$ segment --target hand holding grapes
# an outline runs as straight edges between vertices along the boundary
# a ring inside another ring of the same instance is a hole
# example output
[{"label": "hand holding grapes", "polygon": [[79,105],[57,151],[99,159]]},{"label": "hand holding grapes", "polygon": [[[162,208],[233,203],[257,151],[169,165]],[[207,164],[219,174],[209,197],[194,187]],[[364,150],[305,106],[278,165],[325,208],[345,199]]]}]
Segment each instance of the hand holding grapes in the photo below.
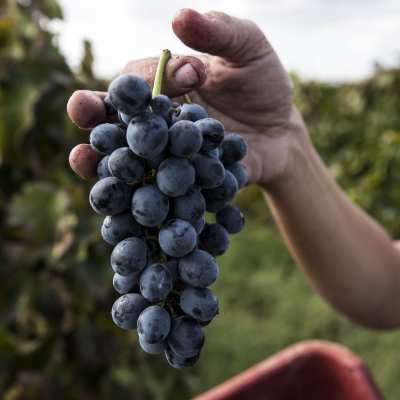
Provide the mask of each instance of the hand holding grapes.
[{"label": "hand holding grapes", "polygon": [[[250,146],[245,163],[252,183],[267,184],[284,175],[288,168],[289,157],[288,152],[296,139],[292,127],[294,118],[298,118],[292,103],[292,89],[290,80],[274,51],[259,28],[252,22],[231,17],[225,14],[213,12],[202,15],[192,10],[186,9],[180,11],[173,20],[173,30],[185,44],[194,49],[206,53],[195,57],[187,56],[175,57],[168,63],[164,85],[164,92],[175,98],[189,92],[193,102],[203,105],[211,116],[219,120],[224,124],[227,131],[240,133]],[[106,94],[96,92],[78,91],[71,97],[68,107],[70,118],[83,128],[89,128],[107,120],[106,111],[102,100]],[[157,65],[158,57],[130,62],[121,72],[143,76],[152,86]],[[75,164],[74,169],[83,176],[88,177],[88,172],[93,171],[98,160],[87,148],[70,161]],[[306,130],[299,130],[303,135]]]}]

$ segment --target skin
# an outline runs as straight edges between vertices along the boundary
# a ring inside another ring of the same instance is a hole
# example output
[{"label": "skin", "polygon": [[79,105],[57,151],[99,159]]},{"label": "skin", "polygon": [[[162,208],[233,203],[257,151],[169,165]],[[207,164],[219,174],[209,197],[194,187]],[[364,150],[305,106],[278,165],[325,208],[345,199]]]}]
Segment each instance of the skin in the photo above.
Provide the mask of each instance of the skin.
[{"label": "skin", "polygon": [[[228,131],[241,133],[250,147],[245,160],[251,181],[264,189],[266,198],[289,249],[300,269],[305,273],[311,284],[331,305],[354,321],[371,328],[382,329],[394,328],[400,325],[400,303],[396,300],[400,287],[400,245],[392,240],[382,227],[352,202],[338,186],[314,149],[302,118],[293,103],[292,84],[277,55],[260,29],[251,21],[239,19],[217,12],[202,14],[188,8],[177,12],[172,24],[173,31],[183,43],[202,54],[196,57],[188,56],[175,57],[168,63],[164,88],[165,93],[176,98],[188,92],[193,101],[206,107],[210,115],[220,120]],[[67,108],[71,119],[84,130],[106,120],[105,110],[101,100],[106,93],[79,91],[72,95]],[[152,85],[158,57],[129,62],[122,72],[141,75]],[[71,167],[80,175],[87,178],[80,170],[92,171],[86,164],[95,158],[86,156],[85,160],[75,157]]]}]

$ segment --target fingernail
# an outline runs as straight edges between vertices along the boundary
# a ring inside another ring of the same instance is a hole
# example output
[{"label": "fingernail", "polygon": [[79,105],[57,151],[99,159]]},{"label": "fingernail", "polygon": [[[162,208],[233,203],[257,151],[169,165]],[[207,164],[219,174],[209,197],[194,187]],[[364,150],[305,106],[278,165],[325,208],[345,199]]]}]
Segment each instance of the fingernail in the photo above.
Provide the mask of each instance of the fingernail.
[{"label": "fingernail", "polygon": [[194,86],[199,82],[199,78],[197,73],[193,66],[189,63],[185,64],[178,69],[175,73],[175,79],[179,86],[183,87],[184,88],[189,88]]}]

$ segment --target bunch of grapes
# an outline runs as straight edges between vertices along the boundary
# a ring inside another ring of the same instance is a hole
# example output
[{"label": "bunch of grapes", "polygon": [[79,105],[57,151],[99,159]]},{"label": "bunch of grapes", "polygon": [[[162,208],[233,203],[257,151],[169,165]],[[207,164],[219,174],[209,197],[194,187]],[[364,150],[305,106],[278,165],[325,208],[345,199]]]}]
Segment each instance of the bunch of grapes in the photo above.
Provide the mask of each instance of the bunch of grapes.
[{"label": "bunch of grapes", "polygon": [[[102,238],[113,247],[110,264],[114,272],[113,286],[121,296],[113,304],[111,314],[116,325],[123,329],[137,329],[140,346],[149,354],[164,354],[169,364],[176,368],[191,366],[198,360],[204,341],[203,327],[212,321],[218,312],[218,299],[209,288],[218,278],[219,268],[215,258],[225,253],[229,245],[229,234],[238,233],[243,228],[244,218],[239,209],[230,204],[238,190],[247,184],[246,169],[240,162],[246,153],[247,145],[238,134],[225,134],[224,126],[217,120],[209,117],[203,107],[194,103],[175,104],[165,95],[152,96],[150,87],[141,77],[123,74],[110,84],[105,103],[108,114],[118,116],[120,122],[100,124],[92,130],[90,136],[91,147],[103,155],[97,169],[99,180],[90,191],[90,206],[98,213],[105,216],[101,229]],[[205,212],[215,213],[214,223],[206,223]]]}]

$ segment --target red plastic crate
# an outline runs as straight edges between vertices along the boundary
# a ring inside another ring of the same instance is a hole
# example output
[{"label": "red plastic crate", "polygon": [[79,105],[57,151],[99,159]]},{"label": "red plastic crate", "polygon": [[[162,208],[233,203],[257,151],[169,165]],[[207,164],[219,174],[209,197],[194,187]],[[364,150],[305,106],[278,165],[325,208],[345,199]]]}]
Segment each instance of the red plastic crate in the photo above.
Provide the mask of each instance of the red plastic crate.
[{"label": "red plastic crate", "polygon": [[271,357],[196,398],[196,400],[382,400],[383,397],[374,382],[366,366],[361,359],[344,347],[336,344],[320,341],[306,341],[292,346]]}]

